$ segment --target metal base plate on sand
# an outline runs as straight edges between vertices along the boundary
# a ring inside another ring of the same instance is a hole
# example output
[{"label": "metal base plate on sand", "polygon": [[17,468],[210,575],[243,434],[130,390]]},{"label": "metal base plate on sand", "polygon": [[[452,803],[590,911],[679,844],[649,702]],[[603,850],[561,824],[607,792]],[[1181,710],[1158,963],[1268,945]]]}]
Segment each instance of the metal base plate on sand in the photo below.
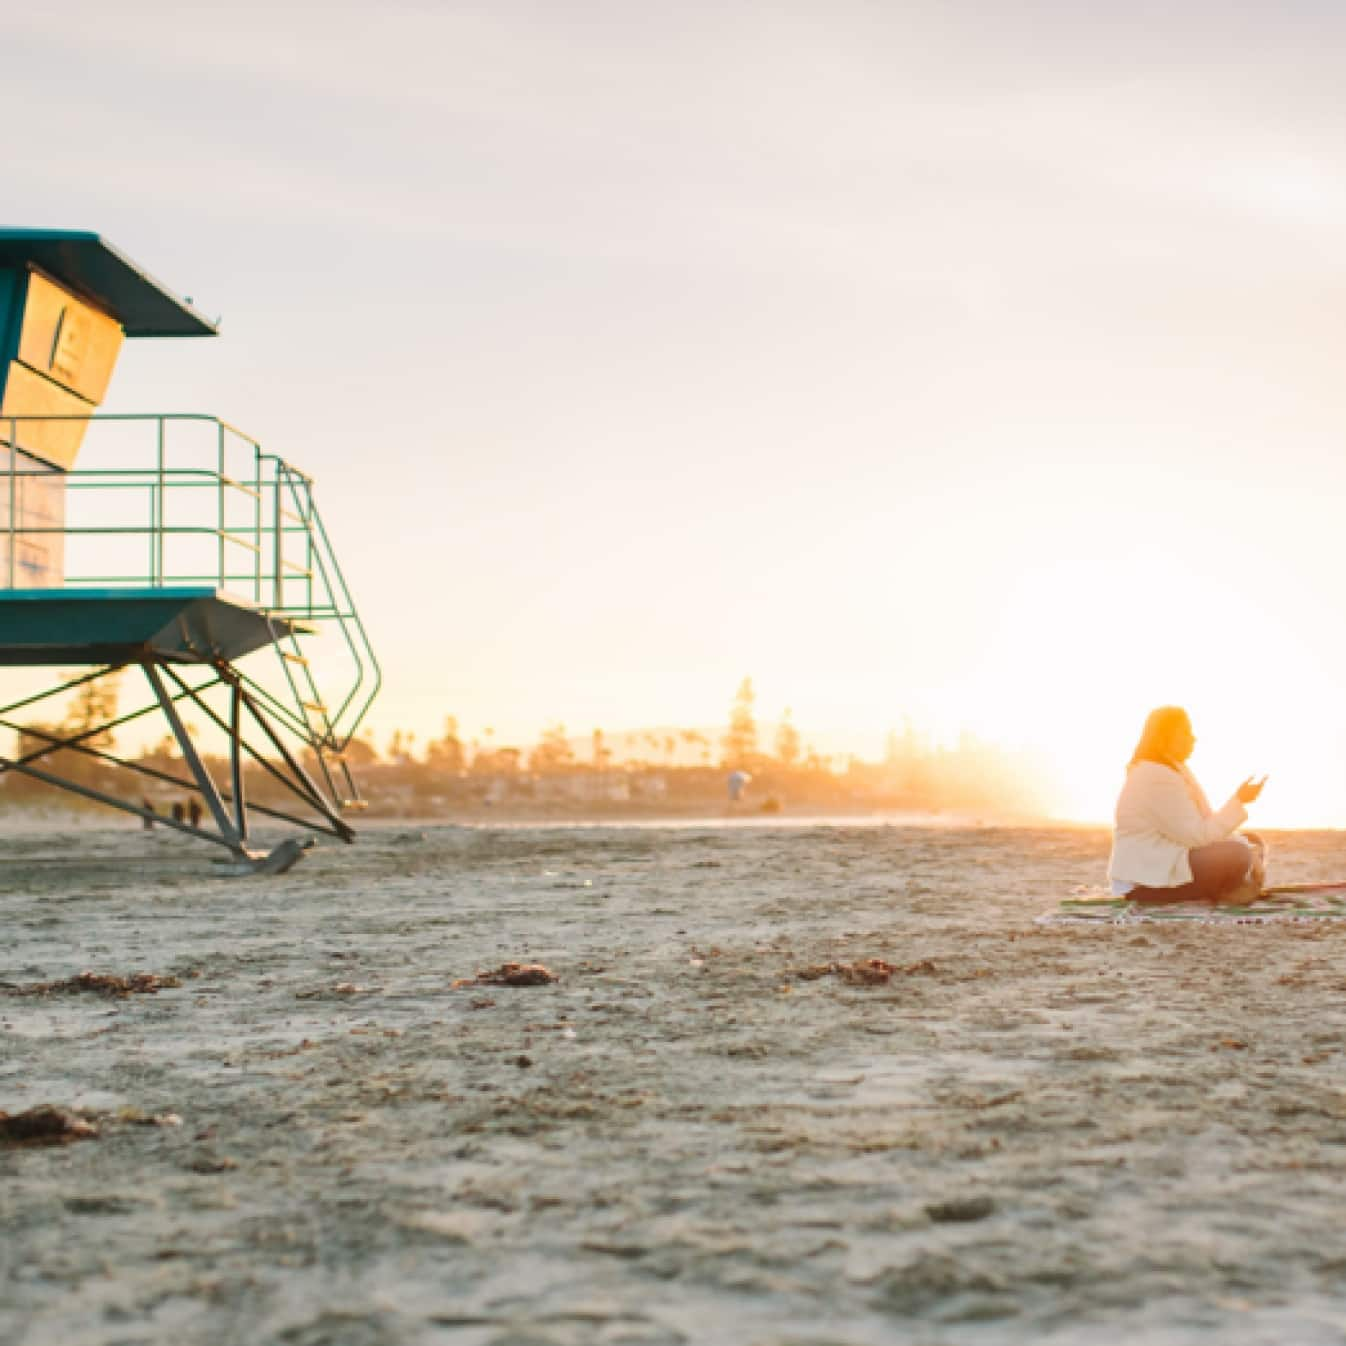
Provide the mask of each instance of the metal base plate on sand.
[{"label": "metal base plate on sand", "polygon": [[212,861],[213,871],[217,877],[239,877],[255,875],[278,875],[289,871],[315,844],[315,837],[309,836],[301,838],[288,838],[268,852],[245,852],[243,858],[217,859]]}]

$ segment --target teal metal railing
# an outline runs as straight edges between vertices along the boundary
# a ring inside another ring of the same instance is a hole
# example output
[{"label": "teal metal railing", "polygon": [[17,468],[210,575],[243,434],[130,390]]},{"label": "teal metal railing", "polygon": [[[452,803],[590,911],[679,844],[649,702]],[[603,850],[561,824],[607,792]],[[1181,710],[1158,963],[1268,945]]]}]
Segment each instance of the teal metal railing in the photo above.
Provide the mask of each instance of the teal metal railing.
[{"label": "teal metal railing", "polygon": [[[32,587],[24,566],[41,575],[42,587],[146,588],[208,586],[250,603],[276,622],[278,651],[300,714],[274,702],[318,745],[339,753],[362,722],[382,682],[381,670],[313,495],[313,479],[225,421],[201,414],[0,417],[0,588]],[[335,705],[317,696],[312,669],[297,648],[282,647],[319,631],[338,637],[349,663]],[[21,452],[44,424],[87,421],[82,457],[87,465],[65,473]]]}]

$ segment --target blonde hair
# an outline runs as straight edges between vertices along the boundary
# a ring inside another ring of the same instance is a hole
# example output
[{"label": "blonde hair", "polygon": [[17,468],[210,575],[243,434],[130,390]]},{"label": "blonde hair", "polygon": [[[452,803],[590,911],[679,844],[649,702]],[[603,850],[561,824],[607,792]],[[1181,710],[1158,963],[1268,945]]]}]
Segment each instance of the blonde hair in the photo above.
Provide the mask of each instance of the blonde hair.
[{"label": "blonde hair", "polygon": [[1128,766],[1133,766],[1140,761],[1148,761],[1171,767],[1177,765],[1169,749],[1176,734],[1184,728],[1190,733],[1190,717],[1183,707],[1170,705],[1159,707],[1151,711],[1147,717],[1135,750]]}]

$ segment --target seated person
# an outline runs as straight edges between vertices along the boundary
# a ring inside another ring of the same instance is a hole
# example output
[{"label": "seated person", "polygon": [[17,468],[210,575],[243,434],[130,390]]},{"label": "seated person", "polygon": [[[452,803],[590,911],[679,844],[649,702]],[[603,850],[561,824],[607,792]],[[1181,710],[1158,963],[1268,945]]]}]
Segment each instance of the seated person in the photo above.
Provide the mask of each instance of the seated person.
[{"label": "seated person", "polygon": [[1172,705],[1153,710],[1147,718],[1116,807],[1114,838],[1109,870],[1114,895],[1149,903],[1192,901],[1245,903],[1259,896],[1265,876],[1265,845],[1254,833],[1234,835],[1247,817],[1246,806],[1258,798],[1265,782],[1247,778],[1218,812],[1213,810],[1186,764],[1196,742],[1186,710]]}]

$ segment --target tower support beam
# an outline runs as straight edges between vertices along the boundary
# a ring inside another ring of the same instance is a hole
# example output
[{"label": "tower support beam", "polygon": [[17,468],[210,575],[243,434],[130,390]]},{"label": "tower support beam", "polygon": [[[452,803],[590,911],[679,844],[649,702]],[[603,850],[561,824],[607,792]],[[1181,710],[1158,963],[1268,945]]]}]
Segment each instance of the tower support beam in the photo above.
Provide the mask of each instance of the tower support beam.
[{"label": "tower support beam", "polygon": [[[225,660],[214,661],[209,678],[196,686],[169,661],[148,654],[137,660],[154,699],[147,705],[97,724],[66,732],[24,725],[10,718],[11,713],[125,668],[126,664],[109,665],[0,709],[0,725],[37,742],[15,758],[0,756],[0,776],[12,772],[224,848],[230,853],[229,874],[284,872],[313,844],[313,836],[291,837],[267,853],[249,847],[252,814],[324,832],[349,843],[355,834],[339,815],[337,801],[326,796],[263,708],[249,695],[238,672]],[[119,768],[134,775],[195,792],[204,801],[212,826],[203,826],[157,812],[148,802],[138,803],[112,791],[104,780],[83,778],[71,765],[61,770],[61,752]],[[118,727],[157,712],[163,716],[190,775],[188,779],[93,746]],[[227,745],[228,785],[218,784],[178,706],[187,699],[223,732]],[[307,818],[250,800],[244,768],[250,761],[315,816]],[[273,754],[269,757],[245,737],[245,723],[249,716],[262,731]],[[221,686],[227,688],[229,700],[225,715],[210,705],[203,694]],[[37,763],[53,757],[51,765]]]}]

